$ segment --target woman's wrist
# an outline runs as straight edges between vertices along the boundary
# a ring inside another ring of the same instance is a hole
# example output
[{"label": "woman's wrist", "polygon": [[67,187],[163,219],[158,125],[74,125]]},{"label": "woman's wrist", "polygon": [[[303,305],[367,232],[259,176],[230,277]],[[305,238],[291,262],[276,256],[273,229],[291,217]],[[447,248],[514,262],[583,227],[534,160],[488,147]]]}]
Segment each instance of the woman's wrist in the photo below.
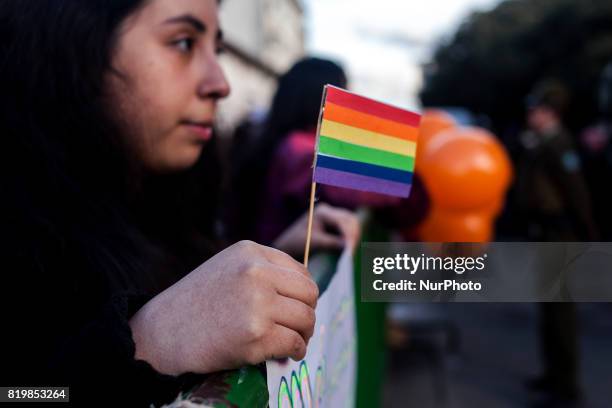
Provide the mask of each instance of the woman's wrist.
[{"label": "woman's wrist", "polygon": [[145,361],[161,374],[176,376],[190,372],[195,372],[203,374],[224,369],[219,363],[217,354],[207,347],[207,342],[200,342],[196,348],[200,354],[197,359],[193,359],[193,349],[184,347],[186,343],[176,340],[183,339],[190,339],[190,334],[181,332],[186,328],[187,323],[178,323],[185,317],[177,315],[177,311],[187,314],[188,306],[184,301],[185,297],[173,290],[173,286],[152,299],[136,312],[128,323],[132,331],[132,336],[135,346],[134,359]]},{"label": "woman's wrist", "polygon": [[145,305],[131,317],[128,323],[132,332],[132,337],[135,348],[134,358],[137,360],[142,360],[147,362],[156,368],[154,363],[149,356],[147,341],[148,336],[147,336],[145,327],[146,325],[144,321],[146,318]]},{"label": "woman's wrist", "polygon": [[141,307],[128,322],[132,332],[132,337],[135,347],[134,359],[144,361],[151,365],[154,369],[162,374],[173,375],[177,375],[181,374],[177,369],[172,367],[168,362],[163,359],[164,352],[154,345],[153,341],[156,337],[154,327],[156,323],[152,305],[153,300]]},{"label": "woman's wrist", "polygon": [[288,231],[284,231],[272,244],[272,247],[288,254],[294,257],[299,257],[303,255],[304,249],[304,240],[296,240],[302,245],[296,245],[295,238],[286,232]]}]

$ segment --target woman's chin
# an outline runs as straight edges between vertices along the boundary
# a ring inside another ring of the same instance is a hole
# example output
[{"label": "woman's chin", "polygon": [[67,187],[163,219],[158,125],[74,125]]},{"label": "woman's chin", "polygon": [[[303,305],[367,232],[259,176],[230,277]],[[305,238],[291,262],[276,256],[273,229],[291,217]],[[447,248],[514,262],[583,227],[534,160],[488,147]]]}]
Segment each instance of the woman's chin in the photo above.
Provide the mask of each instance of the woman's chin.
[{"label": "woman's chin", "polygon": [[152,171],[156,173],[173,173],[186,170],[194,166],[198,160],[202,152],[204,146],[202,145],[193,145],[181,150],[180,152],[160,158],[149,166]]}]

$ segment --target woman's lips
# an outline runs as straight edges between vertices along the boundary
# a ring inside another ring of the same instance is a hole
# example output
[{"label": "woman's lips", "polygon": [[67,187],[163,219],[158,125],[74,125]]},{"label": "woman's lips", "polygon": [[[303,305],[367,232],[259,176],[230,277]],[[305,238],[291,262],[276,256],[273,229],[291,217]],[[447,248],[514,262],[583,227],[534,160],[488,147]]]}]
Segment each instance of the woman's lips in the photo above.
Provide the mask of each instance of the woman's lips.
[{"label": "woman's lips", "polygon": [[209,141],[212,137],[212,126],[208,124],[204,123],[190,122],[183,122],[184,127],[185,126],[194,134],[200,139],[204,141]]}]

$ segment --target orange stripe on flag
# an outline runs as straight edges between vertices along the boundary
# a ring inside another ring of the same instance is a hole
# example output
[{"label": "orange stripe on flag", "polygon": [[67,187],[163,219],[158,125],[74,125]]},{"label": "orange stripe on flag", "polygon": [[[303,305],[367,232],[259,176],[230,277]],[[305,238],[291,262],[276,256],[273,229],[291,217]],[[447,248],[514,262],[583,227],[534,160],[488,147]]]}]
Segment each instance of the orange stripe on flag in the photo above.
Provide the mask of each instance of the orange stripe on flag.
[{"label": "orange stripe on flag", "polygon": [[326,85],[326,101],[348,108],[392,121],[402,123],[409,126],[419,127],[421,116],[415,113],[364,97],[330,85]]},{"label": "orange stripe on flag", "polygon": [[406,125],[379,117],[370,115],[332,103],[328,102],[325,105],[323,118],[331,121],[366,130],[376,133],[394,137],[413,142],[417,142],[419,132],[418,128]]}]

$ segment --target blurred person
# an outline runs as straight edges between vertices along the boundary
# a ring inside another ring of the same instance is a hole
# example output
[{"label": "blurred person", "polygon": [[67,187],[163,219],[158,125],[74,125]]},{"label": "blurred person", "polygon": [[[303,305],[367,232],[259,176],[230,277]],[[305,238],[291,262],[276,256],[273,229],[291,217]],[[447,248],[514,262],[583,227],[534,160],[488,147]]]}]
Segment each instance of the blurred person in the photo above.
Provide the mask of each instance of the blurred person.
[{"label": "blurred person", "polygon": [[[582,173],[582,166],[571,136],[563,123],[563,116],[569,104],[569,95],[562,83],[552,80],[546,80],[537,84],[527,99],[527,118],[528,130],[519,137],[523,148],[517,168],[517,195],[520,207],[526,216],[528,224],[528,240],[533,241],[589,241],[596,238],[595,227],[592,219],[589,196]],[[531,389],[546,392],[554,399],[569,401],[576,400],[580,394],[578,375],[578,347],[577,322],[575,306],[572,302],[558,303],[541,302],[540,335],[543,363],[543,372],[541,376],[526,383]],[[538,279],[541,286],[553,280],[549,273],[558,273],[558,268],[545,268],[548,274],[542,269]]]},{"label": "blurred person", "polygon": [[[109,405],[151,406],[169,402],[204,374],[283,357],[302,359],[313,331],[318,289],[305,268],[282,250],[298,256],[306,234],[305,218],[300,219],[275,241],[276,249],[244,241],[222,250],[213,232],[217,203],[216,190],[219,176],[214,154],[213,126],[218,101],[231,91],[217,60],[222,44],[217,0],[12,0],[0,2],[0,132],[4,141],[3,201],[2,294],[1,386],[69,386],[71,403],[84,406]],[[329,245],[330,235],[325,228],[337,229],[348,242],[354,242],[358,233],[357,219],[348,211],[320,205],[315,212],[313,246]],[[344,245],[335,235],[333,244]]]},{"label": "blurred person", "polygon": [[612,176],[612,62],[605,67],[602,73],[598,91],[598,97],[600,117],[596,124],[584,130],[581,135],[580,139],[585,158],[585,176],[592,196],[594,217],[602,240],[607,241],[612,240],[612,215],[609,210],[612,205],[612,191],[609,187],[609,181]]},{"label": "blurred person", "polygon": [[592,219],[591,202],[582,172],[582,163],[574,145],[573,138],[563,123],[563,116],[569,104],[569,93],[562,84],[554,81],[544,81],[535,87],[527,99],[528,108],[527,119],[528,130],[520,135],[522,154],[519,159],[518,196],[522,209],[529,221],[528,238],[533,241],[568,241],[591,240],[596,234],[596,229]]},{"label": "blurred person", "polygon": [[[235,165],[230,193],[235,197],[229,201],[239,206],[229,211],[231,223],[229,227],[231,236],[246,236],[263,243],[272,242],[286,226],[290,224],[308,208],[312,179],[317,127],[324,86],[328,84],[343,88],[347,88],[347,77],[342,67],[330,60],[308,57],[299,61],[281,77],[267,118],[260,132],[252,133],[250,143],[244,143],[242,138],[234,156],[243,158]],[[380,219],[397,227],[415,225],[423,218],[428,206],[427,196],[419,178],[415,177],[410,198],[406,200],[377,194],[323,185],[317,186],[317,200],[350,209],[366,206],[385,208]]]}]

